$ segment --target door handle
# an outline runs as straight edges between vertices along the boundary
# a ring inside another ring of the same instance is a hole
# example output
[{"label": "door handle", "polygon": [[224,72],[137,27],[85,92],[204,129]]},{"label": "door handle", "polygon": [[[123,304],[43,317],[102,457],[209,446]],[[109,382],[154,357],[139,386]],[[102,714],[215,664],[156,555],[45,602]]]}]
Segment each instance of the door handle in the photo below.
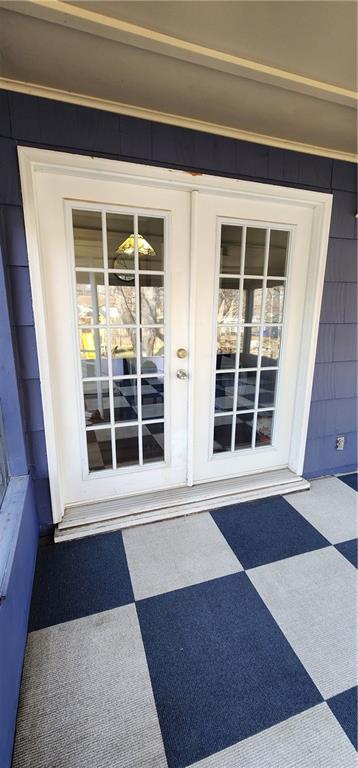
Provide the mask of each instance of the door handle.
[{"label": "door handle", "polygon": [[178,369],[176,372],[177,379],[184,380],[188,379],[188,372],[183,369]]}]

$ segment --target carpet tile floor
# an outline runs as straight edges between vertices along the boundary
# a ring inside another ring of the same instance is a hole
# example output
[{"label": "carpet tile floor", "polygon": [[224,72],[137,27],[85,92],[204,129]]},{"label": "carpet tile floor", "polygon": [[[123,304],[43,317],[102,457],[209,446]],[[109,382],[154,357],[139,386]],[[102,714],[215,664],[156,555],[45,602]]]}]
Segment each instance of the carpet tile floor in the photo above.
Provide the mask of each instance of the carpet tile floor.
[{"label": "carpet tile floor", "polygon": [[356,616],[357,508],[356,475],[312,480],[311,491],[235,505],[214,511],[66,543],[40,545],[35,578],[12,768],[357,768],[357,631]]}]

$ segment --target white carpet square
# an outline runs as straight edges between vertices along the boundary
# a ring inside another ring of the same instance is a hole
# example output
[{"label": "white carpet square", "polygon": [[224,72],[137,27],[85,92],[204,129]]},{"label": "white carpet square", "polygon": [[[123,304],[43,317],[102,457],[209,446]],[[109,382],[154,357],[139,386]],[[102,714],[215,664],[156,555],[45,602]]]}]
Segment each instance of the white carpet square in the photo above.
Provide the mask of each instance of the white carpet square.
[{"label": "white carpet square", "polygon": [[32,632],[28,639],[16,735],[13,768],[134,768],[163,768],[167,766],[135,605],[133,604]]},{"label": "white carpet square", "polygon": [[356,617],[356,569],[333,546],[282,560],[247,571],[249,577],[256,588],[324,698],[328,698],[355,685],[357,676]]},{"label": "white carpet square", "polygon": [[310,491],[291,494],[285,497],[289,503],[329,541],[334,544],[357,537],[357,531],[358,495],[355,491],[337,478],[331,477],[312,481]]},{"label": "white carpet square", "polygon": [[357,768],[357,756],[354,748],[325,703],[315,707],[259,733],[220,752],[194,764],[189,768]]},{"label": "white carpet square", "polygon": [[210,515],[205,513],[125,530],[123,532],[123,538],[134,594],[136,600],[156,595],[240,571],[242,567]]}]

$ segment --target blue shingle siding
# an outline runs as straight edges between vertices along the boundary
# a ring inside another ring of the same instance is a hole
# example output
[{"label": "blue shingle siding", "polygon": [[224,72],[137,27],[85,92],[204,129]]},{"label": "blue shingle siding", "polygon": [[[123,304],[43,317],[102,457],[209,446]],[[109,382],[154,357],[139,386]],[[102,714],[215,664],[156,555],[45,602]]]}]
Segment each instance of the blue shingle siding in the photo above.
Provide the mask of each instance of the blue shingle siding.
[{"label": "blue shingle siding", "polygon": [[[16,149],[18,143],[77,153],[91,154],[124,160],[193,170],[269,183],[324,190],[334,194],[331,231],[327,264],[304,473],[310,476],[349,470],[357,463],[357,437],[355,415],[357,345],[355,332],[357,274],[356,251],[356,168],[353,164],[260,145],[63,103],[22,94],[2,91],[0,95],[0,199],[6,236],[6,260],[13,304],[13,318],[18,348],[19,369],[23,394],[23,406],[31,474],[38,485],[42,523],[46,525],[51,519],[47,480],[47,465],[28,269]],[[335,451],[336,432],[346,435],[346,449],[340,452]]]}]

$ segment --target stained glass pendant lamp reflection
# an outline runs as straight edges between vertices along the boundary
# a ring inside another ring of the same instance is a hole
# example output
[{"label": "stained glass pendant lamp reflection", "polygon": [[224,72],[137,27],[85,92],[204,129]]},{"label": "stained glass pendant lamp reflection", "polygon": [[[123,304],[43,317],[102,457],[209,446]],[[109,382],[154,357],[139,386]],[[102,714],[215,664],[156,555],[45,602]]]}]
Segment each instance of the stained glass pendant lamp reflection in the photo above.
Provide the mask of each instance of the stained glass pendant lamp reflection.
[{"label": "stained glass pendant lamp reflection", "polygon": [[[116,258],[114,262],[114,269],[132,269],[132,259],[135,253],[135,238],[134,234],[129,235],[124,242],[119,245],[115,252],[116,254]],[[155,252],[150,244],[143,236],[138,233],[138,254],[145,256],[154,256]],[[129,281],[133,279],[132,275],[125,275],[121,275],[121,279]],[[130,260],[128,266],[128,256]]]}]

